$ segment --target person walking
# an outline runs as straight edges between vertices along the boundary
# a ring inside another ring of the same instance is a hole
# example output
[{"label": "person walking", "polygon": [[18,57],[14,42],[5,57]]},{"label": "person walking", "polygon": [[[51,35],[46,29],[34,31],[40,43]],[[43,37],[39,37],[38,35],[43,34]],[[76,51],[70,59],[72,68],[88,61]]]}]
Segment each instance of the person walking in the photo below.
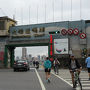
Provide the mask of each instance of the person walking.
[{"label": "person walking", "polygon": [[88,72],[89,78],[90,81],[90,54],[88,54],[88,56],[85,61],[85,62],[87,65]]},{"label": "person walking", "polygon": [[45,61],[44,62],[45,73],[46,77],[46,81],[50,83],[50,78],[51,66],[51,62],[48,57],[47,57]]},{"label": "person walking", "polygon": [[40,61],[36,60],[36,69],[39,69],[39,62]]},{"label": "person walking", "polygon": [[58,76],[59,72],[59,69],[58,71],[60,63],[56,57],[53,63],[55,75],[56,73]]},{"label": "person walking", "polygon": [[71,55],[70,58],[69,63],[68,67],[69,65],[69,70],[72,78],[73,88],[75,88],[74,83],[74,73],[75,72],[71,71],[77,69],[78,70],[78,74],[80,74],[82,68],[77,59],[75,59],[74,55]]},{"label": "person walking", "polygon": [[33,66],[35,67],[36,63],[35,59],[33,62]]}]

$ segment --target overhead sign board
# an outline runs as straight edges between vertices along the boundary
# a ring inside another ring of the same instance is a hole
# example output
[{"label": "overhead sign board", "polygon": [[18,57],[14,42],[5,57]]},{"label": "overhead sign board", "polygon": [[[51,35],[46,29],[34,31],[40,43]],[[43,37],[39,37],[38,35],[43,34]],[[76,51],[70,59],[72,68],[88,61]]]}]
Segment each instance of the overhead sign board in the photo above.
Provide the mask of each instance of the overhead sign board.
[{"label": "overhead sign board", "polygon": [[68,38],[64,39],[54,39],[54,54],[68,54]]}]

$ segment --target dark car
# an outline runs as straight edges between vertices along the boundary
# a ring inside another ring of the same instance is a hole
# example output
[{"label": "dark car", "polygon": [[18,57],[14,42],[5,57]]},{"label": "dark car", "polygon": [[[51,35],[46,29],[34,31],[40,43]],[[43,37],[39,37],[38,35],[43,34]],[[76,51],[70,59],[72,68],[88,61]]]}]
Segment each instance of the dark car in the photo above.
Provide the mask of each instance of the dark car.
[{"label": "dark car", "polygon": [[14,71],[23,70],[28,71],[30,69],[30,65],[28,60],[16,60],[14,63],[13,67]]}]

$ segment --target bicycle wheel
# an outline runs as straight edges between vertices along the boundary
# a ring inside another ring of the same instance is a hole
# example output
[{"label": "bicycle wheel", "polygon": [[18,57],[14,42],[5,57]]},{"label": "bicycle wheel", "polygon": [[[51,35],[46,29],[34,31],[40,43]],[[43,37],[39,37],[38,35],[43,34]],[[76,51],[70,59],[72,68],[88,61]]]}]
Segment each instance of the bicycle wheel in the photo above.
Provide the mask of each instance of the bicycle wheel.
[{"label": "bicycle wheel", "polygon": [[82,85],[79,77],[78,79],[78,83],[80,87],[81,90],[82,90]]}]

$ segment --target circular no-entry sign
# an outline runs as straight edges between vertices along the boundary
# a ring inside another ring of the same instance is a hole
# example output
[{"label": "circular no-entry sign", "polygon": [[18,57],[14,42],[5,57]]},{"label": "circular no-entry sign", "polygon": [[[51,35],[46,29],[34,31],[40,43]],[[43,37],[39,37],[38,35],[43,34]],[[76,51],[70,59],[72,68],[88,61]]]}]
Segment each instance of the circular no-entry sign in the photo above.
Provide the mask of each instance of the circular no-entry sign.
[{"label": "circular no-entry sign", "polygon": [[62,35],[66,35],[67,34],[67,30],[66,29],[62,29],[61,32]]},{"label": "circular no-entry sign", "polygon": [[75,35],[78,35],[79,33],[79,31],[76,27],[73,31],[74,36]]},{"label": "circular no-entry sign", "polygon": [[72,29],[68,29],[68,33],[69,35],[73,34],[73,30]]},{"label": "circular no-entry sign", "polygon": [[80,36],[81,39],[85,39],[86,38],[86,34],[85,33],[81,33]]}]

